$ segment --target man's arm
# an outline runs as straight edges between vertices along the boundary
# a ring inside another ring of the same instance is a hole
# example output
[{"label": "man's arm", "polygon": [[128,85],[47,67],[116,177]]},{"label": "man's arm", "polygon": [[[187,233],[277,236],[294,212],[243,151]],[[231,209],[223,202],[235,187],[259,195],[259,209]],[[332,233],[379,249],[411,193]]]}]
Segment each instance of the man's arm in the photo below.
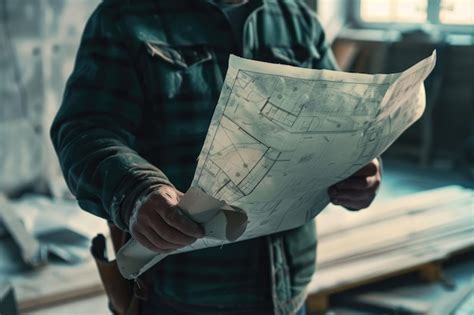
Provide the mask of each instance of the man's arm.
[{"label": "man's arm", "polygon": [[[79,49],[74,70],[67,83],[63,102],[51,128],[51,137],[59,159],[67,184],[82,208],[94,214],[110,220],[122,229],[127,230],[132,212],[138,200],[144,196],[153,195],[153,198],[147,198],[146,207],[140,208],[135,216],[142,223],[144,213],[148,220],[134,228],[138,239],[142,239],[150,249],[159,250],[168,247],[159,235],[164,232],[168,238],[177,239],[175,243],[179,245],[190,243],[196,239],[178,231],[184,230],[188,235],[199,236],[199,227],[190,221],[174,215],[176,208],[174,202],[163,202],[168,198],[166,192],[170,190],[176,191],[166,176],[157,168],[145,160],[134,150],[135,136],[141,125],[145,100],[141,84],[133,61],[117,27],[117,22],[108,17],[103,6],[99,6],[88,22]],[[166,222],[162,228],[158,229],[155,222]],[[174,226],[174,230],[170,234],[168,226]],[[157,216],[164,217],[166,221],[156,219]]]}]

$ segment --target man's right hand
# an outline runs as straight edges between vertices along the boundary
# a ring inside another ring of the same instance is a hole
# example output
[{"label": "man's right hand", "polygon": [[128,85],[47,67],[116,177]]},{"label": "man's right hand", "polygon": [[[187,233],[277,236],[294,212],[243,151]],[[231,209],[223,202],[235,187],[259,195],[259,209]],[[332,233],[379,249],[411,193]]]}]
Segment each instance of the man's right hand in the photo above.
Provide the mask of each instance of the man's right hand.
[{"label": "man's right hand", "polygon": [[153,251],[164,253],[170,252],[193,243],[196,239],[204,236],[202,228],[196,223],[185,216],[177,206],[183,193],[170,186],[163,185],[149,195],[146,199],[134,212],[130,221],[130,232],[134,239],[138,241],[143,246]]}]

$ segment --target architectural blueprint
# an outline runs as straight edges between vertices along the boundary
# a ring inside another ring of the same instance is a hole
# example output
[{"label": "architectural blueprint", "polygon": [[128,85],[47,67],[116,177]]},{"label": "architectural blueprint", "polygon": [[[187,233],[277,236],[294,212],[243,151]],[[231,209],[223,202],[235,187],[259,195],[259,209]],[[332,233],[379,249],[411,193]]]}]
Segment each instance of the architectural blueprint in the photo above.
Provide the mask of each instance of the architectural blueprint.
[{"label": "architectural blueprint", "polygon": [[[386,150],[408,127],[421,117],[425,106],[424,81],[434,67],[436,59],[436,51],[430,56],[401,73],[368,75],[325,70],[314,70],[254,61],[231,56],[225,81],[199,159],[192,186],[215,198],[244,211],[248,217],[246,228],[238,240],[248,239],[297,227],[309,221],[329,204],[328,187],[348,177]],[[119,252],[118,259],[120,270],[125,277],[133,278],[167,256],[154,253],[132,241]],[[221,245],[230,240],[204,237],[188,247],[177,250],[176,253],[207,247]],[[189,216],[193,217],[192,211],[188,211]]]}]

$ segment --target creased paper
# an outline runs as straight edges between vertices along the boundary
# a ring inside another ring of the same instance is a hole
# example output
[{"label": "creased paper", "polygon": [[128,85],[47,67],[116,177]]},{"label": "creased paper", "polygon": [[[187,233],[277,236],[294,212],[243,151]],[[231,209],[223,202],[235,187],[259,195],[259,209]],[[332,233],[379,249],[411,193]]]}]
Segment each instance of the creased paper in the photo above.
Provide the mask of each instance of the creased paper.
[{"label": "creased paper", "polygon": [[198,223],[203,227],[205,236],[212,239],[223,241],[234,241],[243,234],[247,225],[247,215],[242,209],[236,208],[228,205],[223,201],[213,198],[196,187],[191,187],[182,198],[177,206],[184,211],[192,220]]},{"label": "creased paper", "polygon": [[[241,209],[248,215],[248,224],[238,240],[243,240],[295,228],[309,221],[325,208],[329,201],[327,190],[329,186],[348,177],[386,150],[408,127],[421,117],[425,107],[425,94],[423,82],[433,69],[436,59],[436,51],[430,56],[401,73],[372,75],[300,68],[254,61],[231,56],[225,81],[202,149],[192,185],[218,200],[222,200],[236,209]],[[134,278],[165,257],[148,250],[132,240],[118,254],[119,267],[125,277]],[[223,244],[224,226],[218,227],[214,225],[212,230],[219,231],[220,239],[204,238],[173,253],[179,253]],[[221,214],[214,222],[224,225],[230,218],[225,221]],[[223,204],[216,203],[216,208]]]}]

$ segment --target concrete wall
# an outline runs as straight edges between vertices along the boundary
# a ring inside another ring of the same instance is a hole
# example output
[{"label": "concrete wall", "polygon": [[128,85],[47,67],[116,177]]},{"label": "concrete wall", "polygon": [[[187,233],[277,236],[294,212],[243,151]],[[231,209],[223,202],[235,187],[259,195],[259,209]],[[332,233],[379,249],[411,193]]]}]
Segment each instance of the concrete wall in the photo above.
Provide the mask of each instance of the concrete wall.
[{"label": "concrete wall", "polygon": [[77,48],[84,25],[88,17],[100,1],[96,0],[0,0],[0,63],[0,192],[10,192],[30,186],[37,190],[47,190],[45,183],[59,178],[59,168],[49,140],[49,125],[61,101],[65,82],[72,69]]}]

